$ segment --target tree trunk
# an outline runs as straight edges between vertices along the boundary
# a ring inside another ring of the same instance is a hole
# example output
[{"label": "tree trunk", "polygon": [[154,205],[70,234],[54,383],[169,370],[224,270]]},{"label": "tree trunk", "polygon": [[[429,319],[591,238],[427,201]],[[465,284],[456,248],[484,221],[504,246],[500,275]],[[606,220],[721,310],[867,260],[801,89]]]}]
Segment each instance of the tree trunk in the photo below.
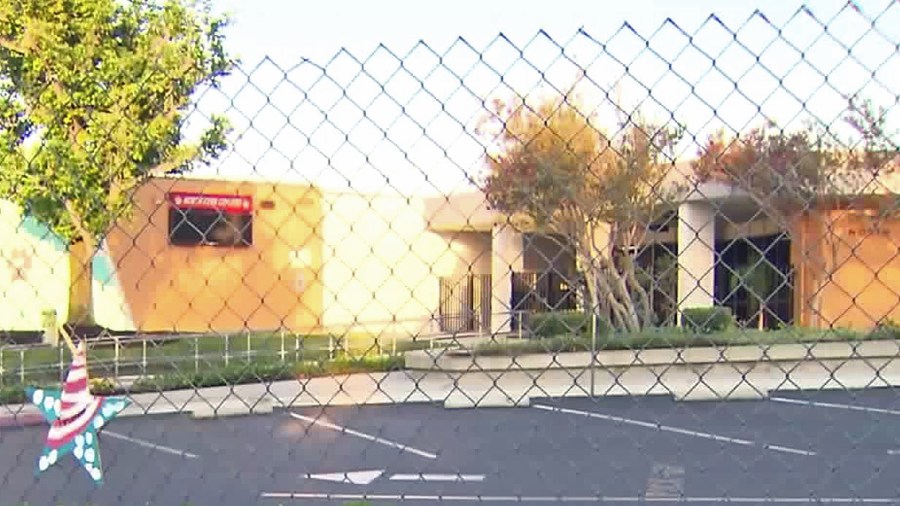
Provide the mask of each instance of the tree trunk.
[{"label": "tree trunk", "polygon": [[632,255],[628,254],[623,260],[623,268],[625,271],[626,280],[631,289],[637,294],[639,302],[639,323],[642,329],[653,325],[653,312],[649,294],[646,289],[642,286],[637,278],[635,267],[635,261]]},{"label": "tree trunk", "polygon": [[91,326],[95,325],[93,306],[92,269],[94,250],[93,244],[89,241],[79,240],[70,245],[69,252],[70,276],[68,313],[66,323],[69,327]]},{"label": "tree trunk", "polygon": [[628,290],[625,278],[619,273],[618,268],[615,262],[611,262],[608,271],[609,275],[609,281],[615,293],[616,299],[625,310],[625,316],[627,319],[627,329],[630,333],[639,331],[641,327],[637,309],[631,296]]},{"label": "tree trunk", "polygon": [[[603,268],[608,262],[601,257],[591,257],[594,248],[589,247],[582,250],[581,255],[583,260],[586,281],[592,300],[590,301],[591,311],[601,317],[601,309],[607,304],[611,313],[610,317],[613,321],[609,322],[615,327],[628,331],[632,330],[629,325],[628,310],[615,296]],[[615,326],[616,321],[622,322]]]},{"label": "tree trunk", "polygon": [[758,330],[763,331],[765,330],[765,320],[766,304],[761,303],[759,307],[758,318],[758,327],[757,325]]}]

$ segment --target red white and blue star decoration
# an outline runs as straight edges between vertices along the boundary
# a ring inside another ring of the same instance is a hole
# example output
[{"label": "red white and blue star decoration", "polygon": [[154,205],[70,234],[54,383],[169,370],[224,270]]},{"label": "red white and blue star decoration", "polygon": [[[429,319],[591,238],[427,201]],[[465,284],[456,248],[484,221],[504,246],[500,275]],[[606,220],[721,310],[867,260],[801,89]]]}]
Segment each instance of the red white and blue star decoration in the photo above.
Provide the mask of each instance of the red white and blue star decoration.
[{"label": "red white and blue star decoration", "polygon": [[126,408],[131,402],[126,398],[120,397],[95,396],[90,393],[84,343],[80,342],[77,346],[73,346],[73,359],[61,391],[53,389],[27,388],[27,396],[40,410],[51,426],[47,435],[44,449],[37,462],[36,474],[43,472],[56,463],[64,456],[71,453],[96,484],[103,484],[103,475],[98,443],[98,436],[102,428]]}]

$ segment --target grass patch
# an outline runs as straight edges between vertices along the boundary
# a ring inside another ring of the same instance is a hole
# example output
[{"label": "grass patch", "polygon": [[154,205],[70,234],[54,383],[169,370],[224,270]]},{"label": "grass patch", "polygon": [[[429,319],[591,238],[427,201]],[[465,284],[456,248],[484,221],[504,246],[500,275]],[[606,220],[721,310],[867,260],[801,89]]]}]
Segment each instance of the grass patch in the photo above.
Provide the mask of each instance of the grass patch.
[{"label": "grass patch", "polygon": [[[198,373],[205,371],[261,362],[325,362],[340,358],[368,356],[424,348],[428,343],[399,339],[396,344],[387,338],[377,339],[370,334],[350,333],[339,335],[301,335],[273,333],[245,333],[228,335],[207,335],[166,340],[152,340],[122,339],[117,350],[113,342],[92,343],[88,353],[89,374],[93,377],[116,377]],[[60,381],[71,362],[71,357],[67,347],[38,346],[29,348],[0,348],[0,387],[24,383],[51,383]]]},{"label": "grass patch", "polygon": [[[868,332],[840,329],[821,330],[797,328],[787,328],[769,331],[733,328],[716,332],[692,332],[677,328],[655,328],[632,334],[610,334],[597,337],[596,344],[597,351],[616,350],[632,350],[747,345],[763,346],[777,344],[860,341],[887,339],[898,339],[900,332],[896,327],[882,327]],[[477,344],[471,351],[474,355],[487,356],[514,356],[526,354],[582,352],[591,351],[592,341],[589,336],[570,334],[545,338],[527,339],[515,339]]]}]

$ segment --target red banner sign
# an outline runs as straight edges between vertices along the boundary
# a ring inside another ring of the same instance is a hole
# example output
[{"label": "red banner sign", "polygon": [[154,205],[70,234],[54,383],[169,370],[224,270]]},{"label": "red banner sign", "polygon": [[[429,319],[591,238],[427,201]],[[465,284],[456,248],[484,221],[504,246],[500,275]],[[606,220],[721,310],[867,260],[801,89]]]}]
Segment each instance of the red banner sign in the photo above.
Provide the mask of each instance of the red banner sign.
[{"label": "red banner sign", "polygon": [[252,209],[252,198],[248,196],[204,194],[195,193],[169,192],[168,197],[169,201],[177,207],[187,209],[199,209],[216,210],[237,213],[249,213]]}]

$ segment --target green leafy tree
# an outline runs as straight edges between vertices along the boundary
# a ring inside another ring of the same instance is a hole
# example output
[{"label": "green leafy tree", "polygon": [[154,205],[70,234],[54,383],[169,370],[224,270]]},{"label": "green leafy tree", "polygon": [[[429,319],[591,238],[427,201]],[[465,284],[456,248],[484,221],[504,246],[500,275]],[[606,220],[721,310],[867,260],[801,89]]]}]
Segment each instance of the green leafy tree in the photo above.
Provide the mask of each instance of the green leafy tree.
[{"label": "green leafy tree", "polygon": [[637,272],[635,257],[646,237],[649,223],[664,209],[676,190],[662,185],[672,166],[674,145],[681,136],[681,130],[656,126],[635,115],[619,119],[619,130],[612,136],[596,125],[597,116],[586,109],[574,86],[560,97],[526,101],[521,99],[497,100],[479,128],[480,132],[490,134],[498,149],[486,159],[488,170],[482,184],[489,206],[535,230],[564,236],[573,247],[585,277],[590,307],[601,316],[609,314],[616,329],[633,332],[654,324],[651,299]]},{"label": "green leafy tree", "polygon": [[72,261],[68,324],[94,324],[91,288],[91,265],[94,252],[115,221],[129,216],[134,191],[150,178],[188,171],[194,164],[210,162],[225,149],[229,125],[223,116],[210,116],[208,128],[193,142],[186,139],[183,132],[194,93],[205,86],[214,86],[235,64],[225,52],[223,31],[228,19],[212,14],[209,4],[187,0],[6,0],[0,3],[0,196],[18,204],[23,212],[41,221],[69,245]]}]

